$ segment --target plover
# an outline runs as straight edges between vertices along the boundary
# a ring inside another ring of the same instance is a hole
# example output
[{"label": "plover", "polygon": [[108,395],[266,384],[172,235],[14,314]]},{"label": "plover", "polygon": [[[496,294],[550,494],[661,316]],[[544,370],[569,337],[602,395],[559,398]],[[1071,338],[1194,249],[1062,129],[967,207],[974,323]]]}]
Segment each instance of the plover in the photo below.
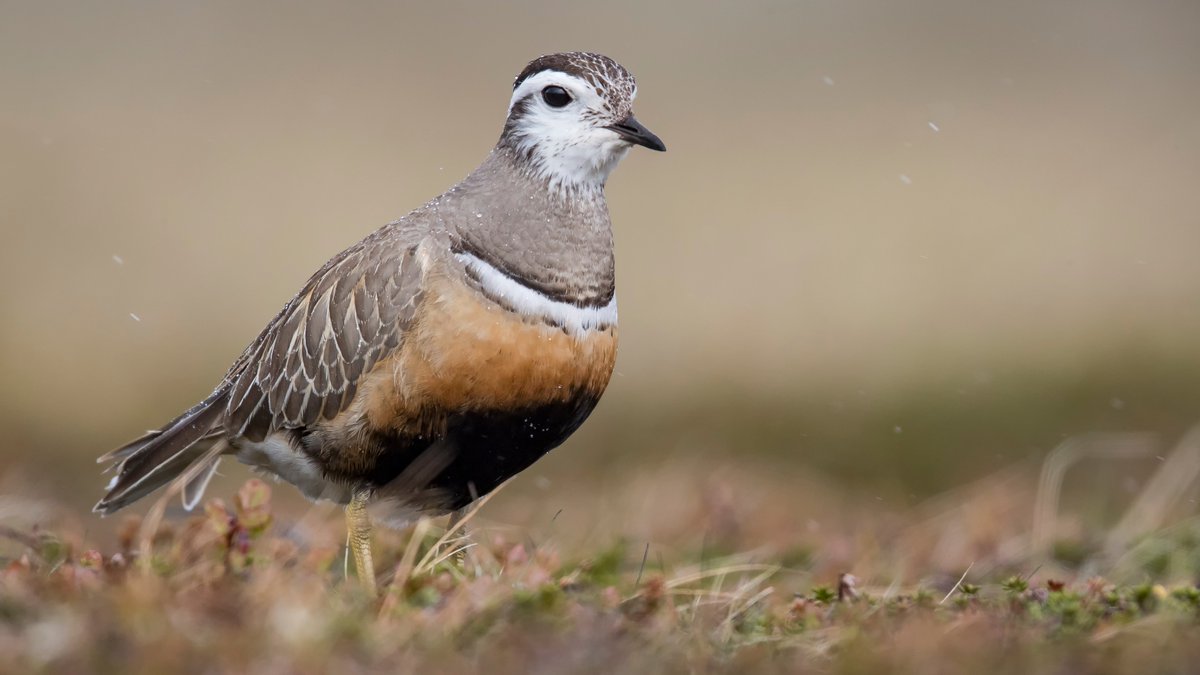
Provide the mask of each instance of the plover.
[{"label": "plover", "polygon": [[612,231],[603,188],[610,173],[634,144],[663,152],[664,143],[635,119],[631,109],[637,90],[634,78],[623,66],[600,54],[576,52],[545,55],[529,63],[516,78],[500,140],[479,167],[460,183],[403,218],[382,227],[328,261],[240,355],[211,395],[167,424],[99,458],[114,463],[116,474],[94,511],[110,514],[174,480],[188,509],[197,503],[225,454],[294,485],[308,498],[343,503],[357,570],[366,585],[374,588],[367,505],[381,502],[403,515],[448,513],[465,507],[558,446],[588,418],[610,380],[617,348],[617,308]]}]

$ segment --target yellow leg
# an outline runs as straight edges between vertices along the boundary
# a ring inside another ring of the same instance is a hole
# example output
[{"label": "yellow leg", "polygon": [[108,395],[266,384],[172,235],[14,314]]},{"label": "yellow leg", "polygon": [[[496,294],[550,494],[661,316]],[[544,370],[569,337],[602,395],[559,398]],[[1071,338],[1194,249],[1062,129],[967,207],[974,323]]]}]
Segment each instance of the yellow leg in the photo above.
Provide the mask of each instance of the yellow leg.
[{"label": "yellow leg", "polygon": [[364,491],[355,493],[345,510],[348,533],[348,543],[353,554],[357,574],[363,586],[372,593],[376,593],[376,580],[371,551],[370,528],[370,521],[367,509],[368,493]]}]

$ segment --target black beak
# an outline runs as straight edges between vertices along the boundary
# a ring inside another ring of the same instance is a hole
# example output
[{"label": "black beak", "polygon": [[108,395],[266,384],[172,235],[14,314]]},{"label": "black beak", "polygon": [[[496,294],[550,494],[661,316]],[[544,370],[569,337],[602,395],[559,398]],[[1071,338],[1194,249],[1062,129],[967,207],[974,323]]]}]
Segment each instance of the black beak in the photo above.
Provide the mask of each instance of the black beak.
[{"label": "black beak", "polygon": [[636,145],[640,145],[656,151],[665,151],[666,147],[660,138],[644,126],[631,114],[622,121],[605,127],[615,132],[624,139]]}]

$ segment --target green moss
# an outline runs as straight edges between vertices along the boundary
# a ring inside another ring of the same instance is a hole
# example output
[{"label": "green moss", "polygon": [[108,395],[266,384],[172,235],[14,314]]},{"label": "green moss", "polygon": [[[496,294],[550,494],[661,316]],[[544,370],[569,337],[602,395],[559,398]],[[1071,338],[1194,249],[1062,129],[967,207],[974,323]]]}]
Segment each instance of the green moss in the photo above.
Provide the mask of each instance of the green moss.
[{"label": "green moss", "polygon": [[589,582],[598,586],[609,586],[619,582],[619,575],[627,555],[628,545],[624,540],[619,540],[596,555],[580,563],[581,579]]},{"label": "green moss", "polygon": [[514,591],[513,598],[516,609],[531,614],[538,615],[555,614],[564,606],[566,596],[560,586],[554,583],[545,583],[534,589],[527,590],[523,589]]}]

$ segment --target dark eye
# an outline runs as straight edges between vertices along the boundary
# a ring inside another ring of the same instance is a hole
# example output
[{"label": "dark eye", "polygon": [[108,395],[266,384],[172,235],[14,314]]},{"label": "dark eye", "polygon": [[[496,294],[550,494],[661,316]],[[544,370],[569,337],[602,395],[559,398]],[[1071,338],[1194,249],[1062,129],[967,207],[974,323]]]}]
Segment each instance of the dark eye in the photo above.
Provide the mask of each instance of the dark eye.
[{"label": "dark eye", "polygon": [[557,108],[562,108],[572,101],[571,97],[565,89],[559,86],[548,86],[542,90],[542,96],[545,102],[552,107]]}]

